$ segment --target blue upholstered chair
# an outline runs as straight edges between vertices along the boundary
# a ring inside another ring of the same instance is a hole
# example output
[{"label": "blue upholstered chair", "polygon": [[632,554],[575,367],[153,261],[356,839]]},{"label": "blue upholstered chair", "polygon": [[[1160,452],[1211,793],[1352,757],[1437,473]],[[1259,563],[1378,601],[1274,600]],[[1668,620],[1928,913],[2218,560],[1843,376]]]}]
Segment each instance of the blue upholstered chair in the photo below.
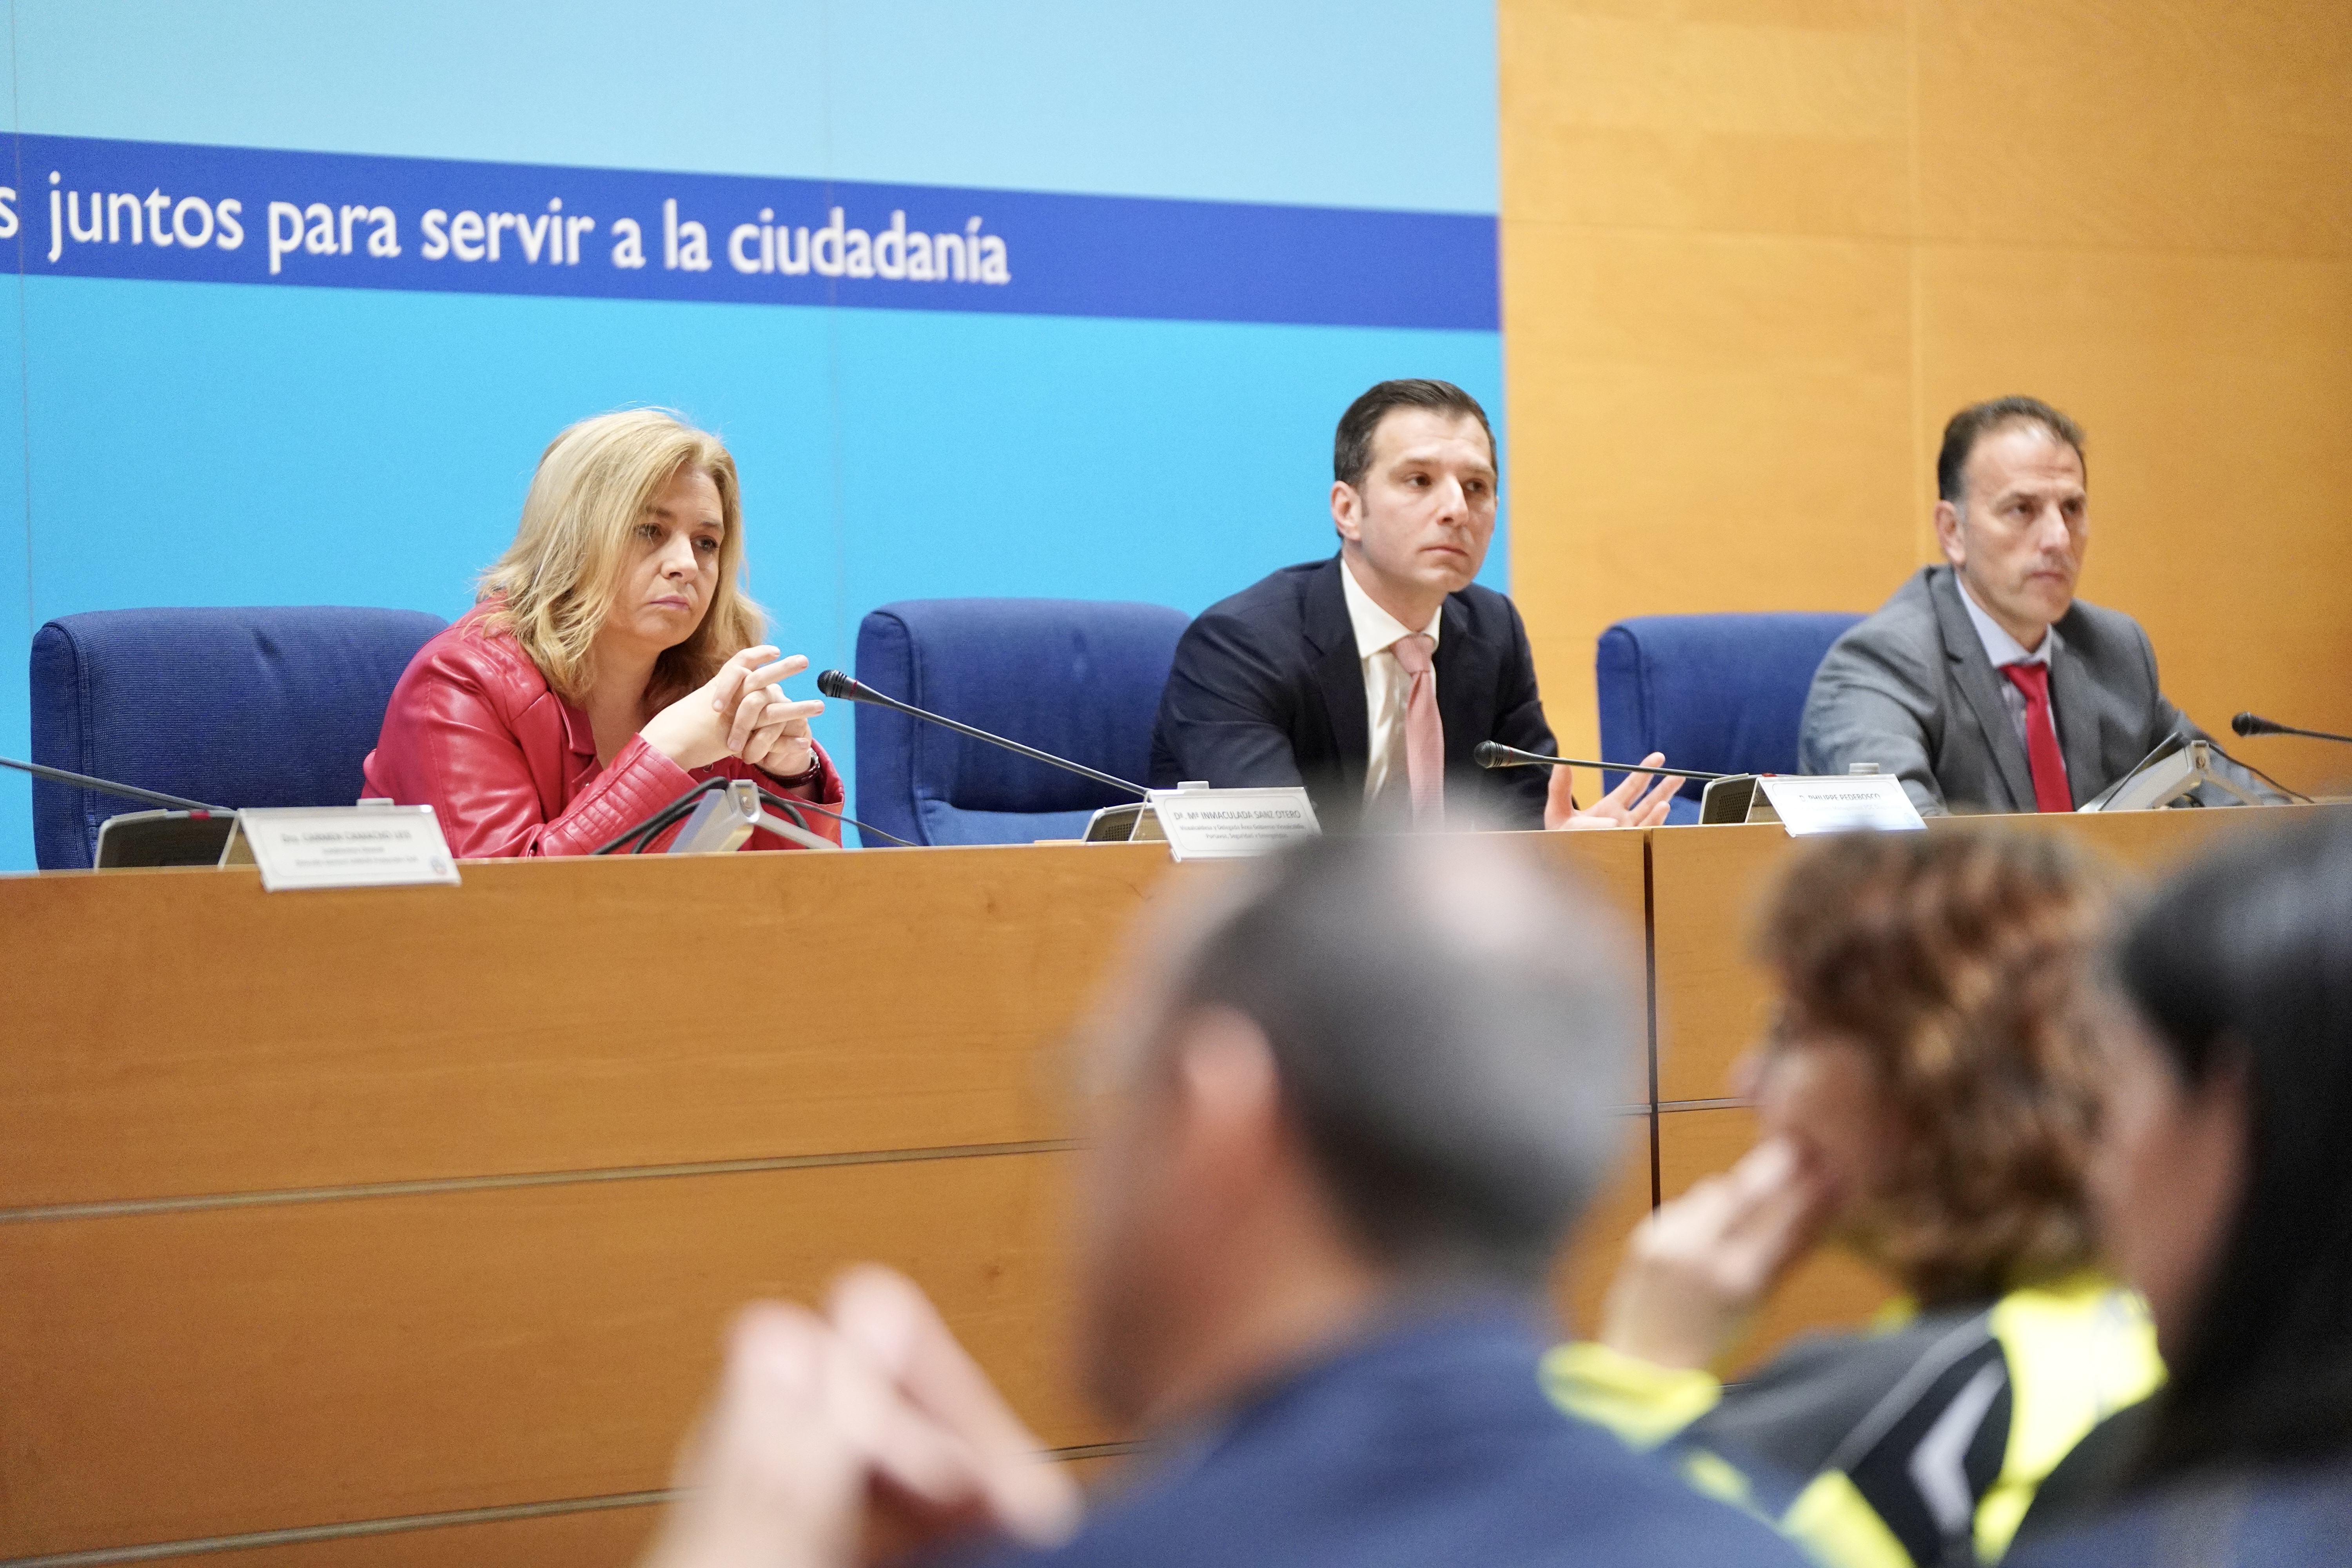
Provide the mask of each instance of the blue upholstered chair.
[{"label": "blue upholstered chair", "polygon": [[[855,675],[885,694],[1140,784],[1149,782],[1151,731],[1176,645],[1190,618],[1181,611],[1155,605],[1041,599],[940,599],[887,604],[865,616],[857,638]],[[856,815],[884,831],[921,846],[1000,844],[1077,837],[1093,810],[1133,798],[1101,784],[878,708],[856,710]]]},{"label": "blue upholstered chair", "polygon": [[[1664,752],[1669,764],[1717,773],[1794,773],[1801,713],[1813,674],[1834,640],[1863,617],[1845,613],[1771,613],[1648,616],[1624,620],[1608,628],[1599,639],[1595,668],[1603,756],[1632,763],[1653,752]],[[1673,804],[1669,821],[1696,822],[1701,784],[1687,783]]]},{"label": "blue upholstered chair", "polygon": [[[30,664],[32,748],[35,762],[234,808],[353,804],[362,794],[362,762],[376,742],[392,689],[417,649],[446,624],[429,613],[363,608],[270,607],[104,611],[59,617],[43,626],[34,638]],[[33,801],[37,861],[43,869],[89,868],[100,823],[118,813],[147,809],[135,803],[36,779]]]}]

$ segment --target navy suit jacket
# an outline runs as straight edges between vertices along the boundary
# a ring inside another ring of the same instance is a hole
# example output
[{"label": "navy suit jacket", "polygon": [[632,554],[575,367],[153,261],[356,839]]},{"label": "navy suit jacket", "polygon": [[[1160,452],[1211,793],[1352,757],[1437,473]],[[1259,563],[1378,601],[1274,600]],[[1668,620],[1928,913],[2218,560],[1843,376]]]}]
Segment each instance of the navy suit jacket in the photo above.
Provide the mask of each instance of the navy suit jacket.
[{"label": "navy suit jacket", "polygon": [[[1158,788],[1200,779],[1218,787],[1306,786],[1323,824],[1345,827],[1360,815],[1370,742],[1365,686],[1337,556],[1281,570],[1202,613],[1180,639],[1155,725],[1150,782]],[[1507,596],[1475,584],[1445,599],[1433,665],[1444,737],[1448,811],[1486,816],[1486,826],[1541,828],[1549,769],[1536,767],[1486,771],[1471,761],[1475,744],[1489,740],[1542,754],[1558,754],[1538,696],[1531,651],[1518,613]]]},{"label": "navy suit jacket", "polygon": [[1564,1415],[1547,1401],[1537,1380],[1541,1342],[1514,1304],[1459,1304],[1396,1323],[1278,1383],[1238,1408],[1213,1436],[1169,1460],[1158,1476],[1097,1510],[1074,1541],[1050,1552],[1008,1551],[959,1561],[998,1568],[1383,1568],[1543,1566],[1547,1568],[1800,1568],[1802,1559],[1771,1530],[1748,1515],[1698,1495],[1658,1460],[1634,1454],[1609,1433]]}]

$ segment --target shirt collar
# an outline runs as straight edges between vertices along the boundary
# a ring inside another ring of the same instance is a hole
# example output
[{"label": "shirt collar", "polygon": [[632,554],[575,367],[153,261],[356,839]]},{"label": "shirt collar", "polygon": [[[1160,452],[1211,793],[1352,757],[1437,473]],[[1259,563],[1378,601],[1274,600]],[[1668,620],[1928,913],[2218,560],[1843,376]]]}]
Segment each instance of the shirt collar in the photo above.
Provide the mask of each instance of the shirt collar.
[{"label": "shirt collar", "polygon": [[2011,664],[2049,664],[2053,652],[2063,645],[2055,626],[2048,627],[2039,647],[2031,653],[1973,599],[1961,574],[1955,569],[1953,580],[1990,664],[1997,669]]},{"label": "shirt collar", "polygon": [[[1397,640],[1413,633],[1376,603],[1359,584],[1343,555],[1340,560],[1344,595],[1360,658],[1368,658],[1391,647]],[[1423,632],[1435,642],[1439,635],[1444,605],[1442,602]]]}]

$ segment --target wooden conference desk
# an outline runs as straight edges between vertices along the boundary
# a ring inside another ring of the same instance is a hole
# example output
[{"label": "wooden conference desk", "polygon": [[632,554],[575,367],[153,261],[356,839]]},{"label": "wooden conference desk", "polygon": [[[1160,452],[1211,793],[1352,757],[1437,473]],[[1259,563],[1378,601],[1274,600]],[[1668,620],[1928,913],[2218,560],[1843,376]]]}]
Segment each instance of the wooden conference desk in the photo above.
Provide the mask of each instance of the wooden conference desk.
[{"label": "wooden conference desk", "polygon": [[[466,866],[464,888],[264,895],[250,870],[73,874],[0,879],[7,995],[0,1064],[0,1563],[210,1560],[256,1568],[353,1568],[388,1563],[623,1563],[641,1542],[734,1307],[755,1295],[813,1297],[843,1261],[879,1257],[919,1278],[1049,1445],[1082,1462],[1114,1440],[1062,1382],[1062,1230],[1070,1155],[1061,1041],[1153,882],[1219,873],[1145,847],[1045,847]],[[1618,1237],[1653,1201],[1653,1169],[1667,1194],[1737,1155],[1748,1129],[1721,1080],[1729,1052],[1752,1031],[1759,984],[1738,958],[1745,907],[1792,846],[1777,827],[1541,837],[1652,938],[1658,1104],[1630,1107],[1626,1174],[1596,1212],[1570,1280],[1588,1308]],[[2132,862],[2161,861],[2252,813],[2186,813],[2052,823]],[[1816,1265],[1772,1309],[1759,1342],[1864,1311],[1878,1293],[1866,1279]]]}]

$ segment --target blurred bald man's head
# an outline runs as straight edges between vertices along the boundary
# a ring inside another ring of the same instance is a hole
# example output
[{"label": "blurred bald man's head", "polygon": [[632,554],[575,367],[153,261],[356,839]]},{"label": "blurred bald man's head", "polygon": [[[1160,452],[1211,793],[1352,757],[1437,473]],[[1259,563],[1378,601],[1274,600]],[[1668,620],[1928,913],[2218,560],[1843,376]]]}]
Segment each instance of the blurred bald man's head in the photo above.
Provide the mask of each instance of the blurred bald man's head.
[{"label": "blurred bald man's head", "polygon": [[1198,1414],[1410,1296],[1475,1291],[1538,1294],[1561,1242],[1616,1152],[1610,1110],[1632,1100],[1639,1026],[1632,946],[1589,897],[1560,880],[1525,842],[1452,835],[1318,839],[1192,889],[1152,923],[1127,982],[1110,996],[1093,1041],[1103,1084],[1087,1175],[1081,1289],[1091,1384],[1113,1414],[1149,1424]]}]

